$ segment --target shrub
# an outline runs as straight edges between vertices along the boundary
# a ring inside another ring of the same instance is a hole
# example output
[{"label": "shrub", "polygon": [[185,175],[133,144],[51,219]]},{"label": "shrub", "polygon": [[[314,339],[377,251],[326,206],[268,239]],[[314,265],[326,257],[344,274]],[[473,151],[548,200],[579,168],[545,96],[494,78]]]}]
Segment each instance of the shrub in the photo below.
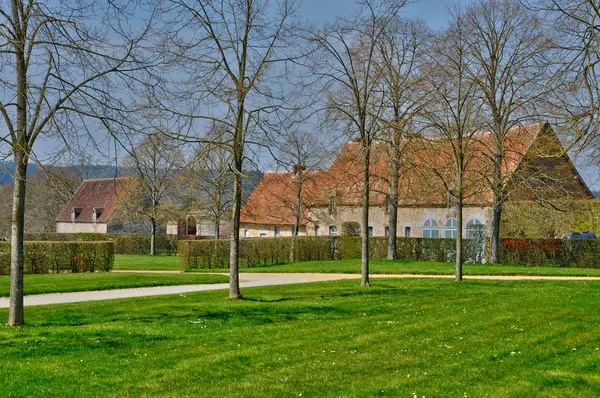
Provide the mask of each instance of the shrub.
[{"label": "shrub", "polygon": [[[76,241],[26,241],[24,245],[24,274],[37,274],[67,272],[81,272],[110,271],[114,263],[114,243],[109,241],[82,242]],[[0,275],[6,275],[10,274],[10,242],[0,242]]]},{"label": "shrub", "polygon": [[[25,234],[25,241],[113,241],[115,244],[115,254],[148,254],[150,250],[151,234],[128,233],[41,233],[39,234]],[[203,239],[202,237],[194,236],[182,236],[163,234],[156,234],[156,253],[166,255],[177,255],[177,244],[179,240]]]},{"label": "shrub", "polygon": [[501,258],[503,263],[544,266],[583,267],[600,268],[600,241],[596,240],[561,239],[503,239],[501,246]]},{"label": "shrub", "polygon": [[[311,237],[297,237],[295,257],[297,262],[308,261],[321,261],[337,259],[361,259],[361,238],[350,236],[313,236]],[[292,237],[281,237],[279,238],[266,238],[244,239],[240,240],[240,247],[239,264],[240,268],[257,267],[289,262],[289,253],[291,249]],[[227,268],[229,259],[229,241],[215,240],[189,241],[183,240],[179,242],[180,262],[183,268]],[[455,239],[397,238],[397,248],[398,258],[402,260],[445,261],[454,261],[455,251]],[[370,259],[385,259],[387,255],[387,237],[370,237]],[[474,242],[464,239],[464,257],[466,262],[477,262],[476,252]]]}]

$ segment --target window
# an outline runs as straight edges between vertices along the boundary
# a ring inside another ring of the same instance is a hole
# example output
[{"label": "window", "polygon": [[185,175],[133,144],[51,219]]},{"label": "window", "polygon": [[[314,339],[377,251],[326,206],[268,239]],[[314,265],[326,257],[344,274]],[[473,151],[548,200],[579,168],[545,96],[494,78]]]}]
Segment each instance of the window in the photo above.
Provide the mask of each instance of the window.
[{"label": "window", "polygon": [[260,238],[267,237],[267,233],[265,232],[260,232],[260,235],[258,236],[262,237]]},{"label": "window", "polygon": [[[279,237],[281,234],[280,227],[274,227],[274,235],[275,237]],[[292,229],[293,231],[293,226]]]},{"label": "window", "polygon": [[244,237],[246,237],[246,238],[250,236],[249,231],[248,229],[244,229]]},{"label": "window", "polygon": [[320,236],[321,234],[321,227],[317,225],[315,228],[315,234],[316,236]]},{"label": "window", "polygon": [[384,232],[385,236],[389,236],[390,232],[389,230],[389,226],[386,226],[384,230]]},{"label": "window", "polygon": [[445,224],[444,231],[444,237],[447,238],[452,238],[452,239],[456,238],[457,234],[457,220],[454,218],[449,218]]},{"label": "window", "polygon": [[336,209],[336,197],[332,195],[330,198],[330,200],[329,211],[333,213]]},{"label": "window", "polygon": [[405,237],[410,237],[411,235],[411,227],[406,226],[404,231],[405,233]]},{"label": "window", "polygon": [[436,221],[432,219],[428,219],[424,224],[422,231],[422,237],[425,238],[439,238],[440,236],[440,230],[439,225]]},{"label": "window", "polygon": [[466,238],[469,239],[475,239],[480,240],[484,238],[484,226],[480,220],[476,219],[472,219],[467,223],[466,230]]},{"label": "window", "polygon": [[374,236],[374,228],[373,226],[369,226],[368,228],[368,232],[369,236]]},{"label": "window", "polygon": [[329,235],[337,235],[337,227],[335,226],[329,226]]},{"label": "window", "polygon": [[82,208],[73,208],[72,210],[71,217],[71,221],[74,222],[80,215],[82,211]]}]

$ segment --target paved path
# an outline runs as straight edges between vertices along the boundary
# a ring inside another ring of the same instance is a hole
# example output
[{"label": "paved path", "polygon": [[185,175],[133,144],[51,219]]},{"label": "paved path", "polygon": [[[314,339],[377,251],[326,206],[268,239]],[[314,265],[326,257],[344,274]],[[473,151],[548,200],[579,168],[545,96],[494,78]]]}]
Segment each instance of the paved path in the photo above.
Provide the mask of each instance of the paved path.
[{"label": "paved path", "polygon": [[[25,306],[43,305],[126,298],[188,293],[213,290],[228,289],[229,283],[209,284],[153,287],[107,290],[64,293],[55,293],[25,296],[24,301]],[[279,285],[349,279],[357,279],[361,276],[357,274],[294,273],[240,273],[240,284],[241,288],[260,286]],[[464,279],[495,280],[562,280],[585,281],[600,281],[600,277],[531,276],[470,276],[464,276]],[[412,278],[453,279],[453,275],[378,274],[372,274],[371,278]],[[0,308],[9,308],[9,297],[0,297]]]}]

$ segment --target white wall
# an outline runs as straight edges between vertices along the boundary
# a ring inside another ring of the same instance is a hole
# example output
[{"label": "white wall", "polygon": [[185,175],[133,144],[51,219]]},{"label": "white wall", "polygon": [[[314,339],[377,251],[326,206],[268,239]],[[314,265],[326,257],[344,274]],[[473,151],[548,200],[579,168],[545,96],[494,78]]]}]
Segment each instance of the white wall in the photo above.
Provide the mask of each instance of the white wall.
[{"label": "white wall", "polygon": [[56,222],[56,231],[59,233],[107,233],[107,223],[83,223],[61,222]]}]

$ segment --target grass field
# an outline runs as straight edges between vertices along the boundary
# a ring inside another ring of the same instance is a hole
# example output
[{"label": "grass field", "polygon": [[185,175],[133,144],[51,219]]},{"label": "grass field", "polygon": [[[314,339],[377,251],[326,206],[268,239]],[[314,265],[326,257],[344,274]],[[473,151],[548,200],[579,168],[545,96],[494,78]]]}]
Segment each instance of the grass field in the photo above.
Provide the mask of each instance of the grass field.
[{"label": "grass field", "polygon": [[158,255],[154,256],[150,255],[131,255],[115,254],[114,270],[180,270],[179,257],[175,256]]},{"label": "grass field", "polygon": [[[100,290],[172,285],[224,283],[228,282],[228,277],[220,275],[196,274],[153,274],[131,273],[82,273],[78,274],[58,274],[24,275],[24,294],[35,294],[80,291]],[[9,296],[10,281],[8,276],[0,276],[0,296]]]},{"label": "grass field", "polygon": [[[600,282],[512,281],[467,281],[459,284],[450,280],[382,280],[377,280],[372,288],[359,288],[355,280],[245,289],[246,301],[229,301],[224,291],[26,308],[27,325],[19,328],[0,327],[0,385],[4,396],[173,396],[238,397],[395,396],[419,397],[536,396],[586,397],[600,395],[600,313]],[[0,310],[0,319],[6,319],[6,310]]]},{"label": "grass field", "polygon": [[[502,265],[481,264],[465,264],[463,269],[464,275],[538,275],[561,276],[600,276],[600,269],[582,268],[544,267]],[[339,261],[316,261],[252,268],[241,268],[239,272],[310,272],[333,273],[361,273],[360,260],[341,260]],[[455,270],[454,264],[450,263],[418,262],[377,260],[370,260],[370,272],[376,274],[454,274]],[[189,269],[188,272],[228,272],[228,269]]]}]

